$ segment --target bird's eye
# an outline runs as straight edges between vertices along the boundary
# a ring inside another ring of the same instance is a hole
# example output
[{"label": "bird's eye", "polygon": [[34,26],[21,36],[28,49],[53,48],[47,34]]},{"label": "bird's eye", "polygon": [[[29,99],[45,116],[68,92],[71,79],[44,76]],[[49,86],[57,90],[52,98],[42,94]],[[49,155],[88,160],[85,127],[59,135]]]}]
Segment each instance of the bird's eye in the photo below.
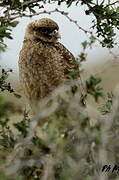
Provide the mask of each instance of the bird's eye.
[{"label": "bird's eye", "polygon": [[59,31],[56,29],[52,32],[55,34]]}]

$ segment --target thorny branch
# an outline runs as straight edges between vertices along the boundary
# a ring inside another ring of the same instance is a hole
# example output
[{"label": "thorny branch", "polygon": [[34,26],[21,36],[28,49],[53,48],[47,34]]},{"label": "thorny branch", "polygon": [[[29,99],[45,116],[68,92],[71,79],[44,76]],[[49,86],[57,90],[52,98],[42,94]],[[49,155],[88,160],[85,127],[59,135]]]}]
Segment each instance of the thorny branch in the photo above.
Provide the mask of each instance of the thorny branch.
[{"label": "thorny branch", "polygon": [[[71,22],[75,24],[79,30],[82,30],[85,34],[89,34],[89,35],[94,37],[97,41],[98,42],[101,44],[102,44],[102,40],[99,39],[99,36],[95,36],[91,30],[88,30],[79,25],[78,21],[73,19],[70,17],[68,12],[62,11],[56,8],[54,10],[48,11],[44,10],[39,12],[32,12],[34,13],[30,12],[29,14],[25,13],[24,9],[23,11],[16,11],[16,13],[14,8],[12,9],[7,9],[7,13],[5,13],[5,17],[8,21],[12,21],[18,18],[26,17],[30,17],[30,18],[34,16],[37,16],[43,14],[49,14],[49,15],[53,13],[59,13],[64,16]],[[26,1],[21,4],[22,7],[26,6],[30,6],[28,5],[33,4],[39,8],[39,9],[44,8],[43,4],[42,6],[40,5],[38,0],[29,0],[31,1]],[[93,9],[93,7],[99,4],[98,0],[96,3],[90,2],[90,3],[84,0],[85,1],[79,1],[82,3],[88,6],[89,10]],[[111,3],[109,0],[107,6],[104,7],[106,7],[110,5],[113,5],[118,3],[119,2],[118,0],[116,1]],[[105,2],[103,1],[100,3],[102,4]],[[95,11],[94,15],[96,13]],[[2,17],[0,18],[4,18],[4,17]],[[107,38],[106,35],[105,38]],[[49,3],[51,2],[50,0]],[[78,0],[77,3],[79,2]],[[109,39],[108,40],[109,42]]]},{"label": "thorny branch", "polygon": [[[49,14],[50,15],[52,13],[56,13],[57,12],[61,14],[66,17],[66,18],[70,20],[70,22],[74,23],[74,25],[75,23],[78,28],[79,29],[85,32],[85,33],[89,33],[92,34],[92,32],[81,27],[76,20],[74,20],[68,16],[68,12],[65,12],[60,10],[56,8],[56,9],[49,11],[44,10],[44,11],[32,14],[23,14],[25,13],[12,17],[10,17],[10,20],[12,20],[16,19],[20,17],[30,17],[37,16],[41,14]],[[16,15],[14,13],[10,15]]]},{"label": "thorny branch", "polygon": [[[10,20],[12,20],[16,19],[20,17],[30,17],[30,18],[34,16],[37,16],[41,14],[47,14],[51,15],[53,13],[59,13],[64,16],[71,22],[75,24],[80,31],[81,29],[84,33],[88,34],[93,35],[98,42],[101,43],[101,41],[95,36],[94,36],[92,31],[87,30],[79,25],[77,21],[78,20],[75,20],[70,17],[69,18],[68,12],[62,11],[56,8],[54,10],[48,11],[44,10],[44,11],[32,14],[23,14],[25,13],[15,16],[16,17],[11,17]],[[10,15],[16,15],[14,13]]]}]

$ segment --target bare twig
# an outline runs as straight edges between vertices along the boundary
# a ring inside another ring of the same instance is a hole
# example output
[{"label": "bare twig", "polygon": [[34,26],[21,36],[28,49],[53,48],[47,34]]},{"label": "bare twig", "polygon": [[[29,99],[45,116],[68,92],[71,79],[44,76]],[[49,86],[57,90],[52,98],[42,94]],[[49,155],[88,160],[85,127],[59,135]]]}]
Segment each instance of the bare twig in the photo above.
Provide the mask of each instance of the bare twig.
[{"label": "bare twig", "polygon": [[116,1],[112,3],[108,3],[108,5],[106,7],[114,5],[118,3],[119,3],[119,0]]},{"label": "bare twig", "polygon": [[[32,14],[23,14],[25,13],[12,17],[10,17],[10,20],[12,20],[16,19],[20,17],[30,17],[37,16],[41,14],[49,14],[50,15],[52,13],[56,13],[57,12],[61,14],[66,17],[66,18],[70,20],[70,22],[74,23],[74,25],[75,23],[78,28],[79,29],[86,33],[88,33],[92,34],[92,32],[81,27],[76,20],[73,20],[73,19],[69,17],[67,12],[61,11],[60,10],[56,8],[56,9],[49,11],[44,10],[44,11]],[[16,15],[14,13],[10,15]]]}]

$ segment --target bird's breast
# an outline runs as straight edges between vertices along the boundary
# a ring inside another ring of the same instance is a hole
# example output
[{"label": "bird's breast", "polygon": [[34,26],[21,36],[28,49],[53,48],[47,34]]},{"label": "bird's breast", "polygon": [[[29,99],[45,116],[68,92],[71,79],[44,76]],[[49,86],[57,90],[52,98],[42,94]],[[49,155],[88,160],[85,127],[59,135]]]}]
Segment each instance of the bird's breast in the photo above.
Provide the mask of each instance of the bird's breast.
[{"label": "bird's breast", "polygon": [[22,50],[21,57],[19,62],[20,70],[20,75],[22,80],[22,84],[27,92],[28,97],[31,99],[39,99],[44,97],[50,93],[53,89],[63,82],[64,78],[64,69],[62,55],[58,52],[56,48],[51,45],[34,44],[36,45],[34,46],[32,46],[30,50],[27,46],[27,52],[25,48]]}]

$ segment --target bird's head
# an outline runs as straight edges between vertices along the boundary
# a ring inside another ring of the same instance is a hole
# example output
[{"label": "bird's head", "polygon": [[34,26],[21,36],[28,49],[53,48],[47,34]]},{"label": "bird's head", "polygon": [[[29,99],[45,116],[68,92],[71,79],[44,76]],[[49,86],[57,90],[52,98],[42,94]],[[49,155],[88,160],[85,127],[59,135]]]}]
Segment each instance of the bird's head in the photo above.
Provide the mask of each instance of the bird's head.
[{"label": "bird's head", "polygon": [[25,38],[30,39],[39,39],[46,42],[52,42],[54,43],[58,41],[58,38],[60,38],[59,31],[58,33],[59,28],[57,24],[57,23],[52,20],[48,18],[41,18],[43,19],[36,20],[29,24],[28,25],[26,31]]}]

